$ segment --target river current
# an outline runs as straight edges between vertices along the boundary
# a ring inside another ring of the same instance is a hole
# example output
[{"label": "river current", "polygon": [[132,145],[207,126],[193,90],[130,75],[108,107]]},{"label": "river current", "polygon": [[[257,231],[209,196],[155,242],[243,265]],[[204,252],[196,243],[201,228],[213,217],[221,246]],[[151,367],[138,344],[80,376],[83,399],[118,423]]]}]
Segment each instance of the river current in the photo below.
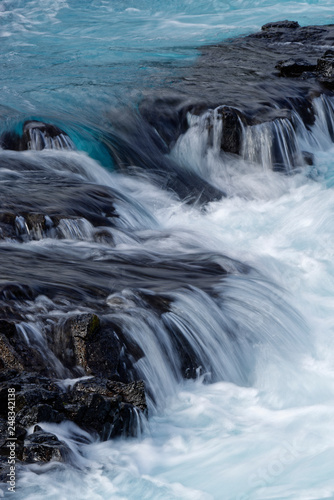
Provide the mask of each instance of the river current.
[{"label": "river current", "polygon": [[[88,221],[62,227],[62,239],[33,237],[21,243],[1,241],[0,246],[14,257],[1,261],[2,279],[16,275],[42,280],[37,256],[80,267],[87,260],[114,254],[163,256],[172,260],[175,254],[210,254],[242,263],[251,270],[247,275],[235,273],[214,286],[220,298],[214,301],[194,284],[174,292],[174,308],[166,320],[175,323],[182,317],[190,337],[200,338],[212,373],[201,370],[196,380],[182,380],[173,374],[154,342],[154,335],[161,327],[152,315],[148,320],[133,308],[125,323],[129,335],[142,335],[141,346],[148,355],[140,368],[155,397],[149,406],[149,417],[138,437],[101,442],[68,422],[42,425],[69,444],[75,457],[75,464],[32,466],[21,475],[14,498],[22,500],[270,500],[309,500],[334,499],[334,222],[334,146],[323,118],[324,102],[318,97],[316,122],[309,135],[299,135],[301,150],[306,142],[314,155],[314,166],[302,168],[291,176],[270,170],[263,147],[260,158],[222,158],[213,148],[202,155],[201,138],[188,132],[175,146],[170,156],[226,192],[228,197],[205,205],[185,203],[144,175],[136,177],[115,173],[113,163],[99,139],[122,108],[135,109],[142,97],[175,81],[186,67],[188,72],[199,54],[198,46],[257,31],[264,23],[289,18],[303,25],[334,23],[333,1],[209,0],[124,1],[84,0],[5,0],[0,2],[1,73],[0,130],[18,129],[26,119],[39,119],[59,126],[72,138],[76,151],[0,152],[1,162],[21,154],[42,171],[45,179],[53,175],[61,176],[64,163],[80,179],[115,189],[121,195],[116,205],[121,218],[113,234],[115,247],[110,249],[92,239],[93,229]],[[68,301],[60,308],[42,297],[36,307],[53,315],[68,313]],[[24,171],[13,174],[8,167],[1,172],[0,182],[30,182]],[[225,332],[232,329],[240,340],[238,350]],[[329,98],[327,104],[334,125],[334,101]],[[126,285],[121,300],[133,304]],[[37,313],[31,312],[31,324],[38,324]],[[73,273],[74,286],[81,280]]]}]

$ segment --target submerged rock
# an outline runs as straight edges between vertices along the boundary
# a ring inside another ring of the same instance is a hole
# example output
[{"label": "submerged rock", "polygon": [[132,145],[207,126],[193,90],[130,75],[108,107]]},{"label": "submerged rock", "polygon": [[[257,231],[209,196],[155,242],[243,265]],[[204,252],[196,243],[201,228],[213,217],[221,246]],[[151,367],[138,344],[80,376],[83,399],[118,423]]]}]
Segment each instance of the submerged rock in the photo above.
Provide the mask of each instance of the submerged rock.
[{"label": "submerged rock", "polygon": [[[15,389],[15,446],[16,458],[24,463],[30,463],[54,461],[67,461],[71,459],[71,453],[67,445],[55,436],[43,430],[43,422],[59,423],[65,420],[70,420],[82,428],[95,433],[104,440],[119,436],[133,436],[137,434],[140,424],[140,415],[147,415],[147,409],[144,382],[140,381],[125,384],[104,378],[94,377],[80,381],[71,386],[67,387],[48,378],[35,373],[19,372],[13,370],[0,373],[0,435],[0,454],[4,463],[9,454],[8,442],[8,425],[7,418],[8,388]],[[35,426],[34,433],[27,436],[26,427]]]}]

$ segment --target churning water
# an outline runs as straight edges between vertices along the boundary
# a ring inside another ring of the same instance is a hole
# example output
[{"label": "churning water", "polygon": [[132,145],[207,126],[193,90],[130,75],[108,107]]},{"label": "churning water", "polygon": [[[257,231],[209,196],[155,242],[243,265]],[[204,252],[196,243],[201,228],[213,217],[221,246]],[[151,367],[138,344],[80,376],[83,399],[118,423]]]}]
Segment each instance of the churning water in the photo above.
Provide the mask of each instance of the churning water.
[{"label": "churning water", "polygon": [[[133,109],[142,95],[172,80],[185,67],[194,63],[199,45],[258,30],[263,23],[286,18],[305,24],[330,24],[334,19],[332,1],[210,0],[123,1],[85,0],[5,0],[0,2],[1,70],[1,130],[20,129],[25,119],[43,119],[66,130],[74,143],[48,144],[53,150],[21,152],[0,151],[1,194],[11,189],[19,201],[32,179],[44,186],[50,178],[55,189],[80,180],[113,190],[118,217],[112,230],[113,246],[97,240],[95,227],[84,217],[63,219],[56,229],[30,231],[22,217],[15,222],[23,242],[0,241],[2,279],[44,284],[48,279],[62,290],[77,289],[81,301],[66,295],[61,303],[41,294],[31,306],[30,319],[18,327],[27,342],[35,342],[53,365],[61,380],[69,376],[49,350],[38,323],[44,314],[57,318],[70,312],[99,310],[102,305],[85,290],[95,279],[108,294],[107,304],[121,303],[119,310],[111,309],[110,316],[138,343],[147,356],[138,361],[138,370],[150,390],[150,415],[139,437],[100,442],[70,423],[42,425],[68,443],[73,452],[72,464],[32,466],[22,474],[15,496],[21,500],[115,500],[174,499],[205,500],[334,499],[334,152],[334,101],[320,96],[315,102],[316,122],[308,131],[295,114],[293,127],[283,119],[267,124],[244,127],[242,158],[221,155],[216,146],[223,131],[213,113],[214,142],[208,149],[207,132],[197,117],[189,117],[191,127],[177,142],[169,156],[184,172],[194,172],[225,192],[228,197],[203,206],[186,204],[160,186],[157,179],[116,174],[100,140],[122,105]],[[171,329],[182,334],[203,364],[196,380],[182,381],[181,362],[167,334]],[[187,258],[204,268],[219,265],[232,272],[222,279],[209,275],[199,284],[194,275],[173,268],[174,282],[168,278],[168,263]],[[172,297],[172,309],[161,316],[139,307],[136,287],[145,289],[146,279],[152,289]],[[283,162],[290,170],[302,162],[302,150],[314,153],[314,166],[304,167],[291,176],[273,171],[272,141],[279,145]],[[145,260],[159,262],[167,272],[156,280],[128,272],[129,262],[140,267]],[[32,195],[47,207],[49,193]],[[111,269],[117,263],[118,275]],[[180,280],[177,290],[171,286]]]}]

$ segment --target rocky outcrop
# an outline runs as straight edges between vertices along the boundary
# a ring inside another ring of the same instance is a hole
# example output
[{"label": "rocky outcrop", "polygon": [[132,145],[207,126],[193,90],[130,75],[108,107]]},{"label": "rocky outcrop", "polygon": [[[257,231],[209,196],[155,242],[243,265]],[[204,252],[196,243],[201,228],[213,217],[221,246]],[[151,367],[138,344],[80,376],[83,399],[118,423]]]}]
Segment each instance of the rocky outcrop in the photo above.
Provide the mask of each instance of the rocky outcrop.
[{"label": "rocky outcrop", "polygon": [[[315,97],[333,90],[333,50],[329,49],[324,53],[324,46],[334,46],[334,26],[316,26],[300,27],[297,22],[285,20],[264,25],[260,32],[223,43],[201,48],[201,56],[193,67],[184,69],[182,77],[173,83],[173,90],[160,91],[156,99],[151,95],[142,101],[140,108],[142,116],[158,133],[169,151],[173,148],[178,138],[192,126],[187,116],[199,116],[208,120],[209,131],[214,119],[222,119],[222,130],[221,151],[238,155],[242,154],[241,135],[241,127],[263,124],[284,118],[294,127],[293,116],[295,112],[299,114],[306,127],[311,126],[316,118],[312,102]],[[273,165],[279,164],[282,171],[281,159],[275,156],[275,148],[273,147]],[[209,133],[208,148],[211,148],[212,139]],[[291,170],[291,165],[287,165],[287,170]],[[297,164],[301,160],[299,154]]]},{"label": "rocky outcrop", "polygon": [[30,120],[23,123],[23,131],[21,136],[15,132],[9,131],[3,133],[0,137],[0,148],[7,150],[19,151],[34,150],[52,149],[65,150],[72,150],[76,148],[69,136],[62,130],[55,125],[33,120]]},{"label": "rocky outcrop", "polygon": [[[136,416],[140,414],[145,415],[147,411],[144,382],[138,381],[127,384],[103,378],[94,377],[80,381],[68,387],[37,374],[12,370],[1,373],[0,406],[0,427],[1,431],[0,450],[1,454],[5,459],[9,452],[7,409],[8,388],[15,389],[15,406],[16,418],[15,422],[16,456],[22,463],[42,462],[52,460],[61,461],[68,460],[70,455],[68,447],[55,436],[43,430],[43,423],[59,423],[66,420],[70,420],[82,428],[99,435],[102,440],[122,435],[136,435],[140,419]],[[38,425],[33,434],[28,435],[26,429]]]},{"label": "rocky outcrop", "polygon": [[84,373],[88,375],[101,376],[124,382],[131,382],[133,375],[132,364],[145,355],[138,345],[126,338],[118,327],[110,322],[103,322],[94,314],[81,314],[68,319],[64,323],[60,322],[49,337],[49,345],[57,357],[68,368],[74,373]]},{"label": "rocky outcrop", "polygon": [[34,463],[40,463],[52,461],[61,462],[70,461],[71,451],[65,442],[61,441],[53,434],[45,431],[39,426],[35,426],[33,434],[28,435],[24,441],[22,456],[22,461],[27,464]]}]

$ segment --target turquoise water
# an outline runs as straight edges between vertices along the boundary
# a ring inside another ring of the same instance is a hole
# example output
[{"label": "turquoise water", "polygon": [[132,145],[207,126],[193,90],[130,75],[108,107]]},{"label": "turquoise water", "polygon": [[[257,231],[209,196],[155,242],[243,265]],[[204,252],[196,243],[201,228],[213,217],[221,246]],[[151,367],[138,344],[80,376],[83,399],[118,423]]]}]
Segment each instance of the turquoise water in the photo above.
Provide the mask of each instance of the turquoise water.
[{"label": "turquoise water", "polygon": [[28,114],[50,116],[70,113],[71,117],[81,123],[84,117],[91,120],[110,106],[129,101],[133,104],[137,101],[143,88],[157,85],[166,78],[170,79],[179,65],[193,62],[199,45],[258,30],[265,22],[287,18],[297,20],[303,25],[314,23],[324,24],[333,22],[333,6],[330,0],[309,2],[229,1],[149,1],[145,2],[52,0],[40,1],[8,1],[0,1],[1,73],[1,104]]},{"label": "turquoise water", "polygon": [[[228,284],[225,301],[229,319],[239,318],[241,334],[253,332],[256,342],[253,353],[245,352],[239,364],[249,367],[250,375],[240,377],[231,370],[229,379],[206,386],[199,380],[169,387],[169,379],[157,410],[153,412],[140,438],[85,445],[78,450],[71,440],[72,428],[66,424],[48,427],[70,443],[76,455],[78,468],[46,466],[44,475],[37,466],[23,474],[15,498],[25,500],[175,500],[266,500],[273,499],[314,500],[334,498],[333,462],[334,458],[334,345],[333,188],[334,168],[332,143],[324,141],[321,149],[314,146],[316,182],[303,173],[287,178],[255,164],[225,162],[214,156],[198,159],[191,140],[182,153],[193,159],[193,166],[208,172],[217,185],[230,184],[228,199],[210,204],[205,210],[185,205],[148,181],[115,176],[82,153],[70,153],[96,184],[115,186],[133,198],[146,216],[130,221],[128,235],[116,234],[116,249],[135,251],[141,245],[167,253],[175,249],[219,252],[249,264],[262,273],[263,279],[280,287],[278,294],[257,303],[259,314],[246,318],[244,309],[237,310],[238,299],[247,305],[253,288],[247,289],[232,281]],[[156,1],[49,0],[31,1],[0,1],[1,73],[0,112],[2,130],[14,126],[19,130],[24,120],[33,117],[56,123],[69,133],[78,147],[108,167],[105,152],[98,139],[100,131],[110,128],[115,109],[125,105],[136,109],[142,95],[160,86],[171,85],[184,66],[192,66],[201,45],[256,31],[265,23],[286,18],[298,21],[301,25],[334,23],[333,0],[301,1],[210,0]],[[200,298],[193,298],[194,316],[206,341],[220,324]],[[67,240],[56,242],[62,252],[70,245],[73,252],[96,252],[88,237],[82,242]],[[54,241],[25,243],[29,248],[40,245],[44,251],[54,247]],[[288,303],[295,314],[283,311],[282,303]],[[186,310],[186,297],[180,297],[179,308]]]}]

